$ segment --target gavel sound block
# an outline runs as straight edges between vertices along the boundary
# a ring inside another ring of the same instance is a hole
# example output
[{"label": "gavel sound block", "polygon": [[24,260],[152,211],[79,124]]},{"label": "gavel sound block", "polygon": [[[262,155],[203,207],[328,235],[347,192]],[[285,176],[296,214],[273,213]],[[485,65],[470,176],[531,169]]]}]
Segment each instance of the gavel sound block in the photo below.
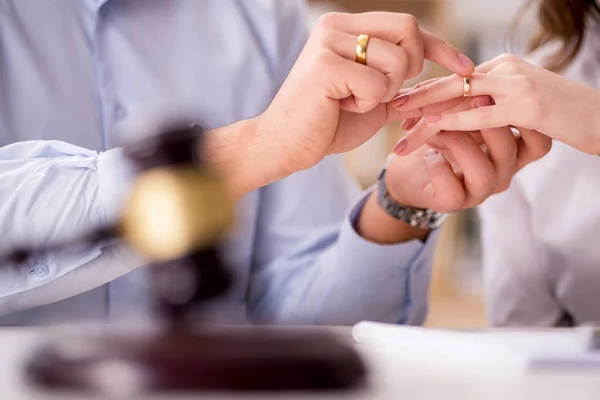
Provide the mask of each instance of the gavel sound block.
[{"label": "gavel sound block", "polygon": [[363,383],[366,373],[363,363],[352,348],[331,335],[255,328],[197,330],[190,325],[191,311],[207,301],[223,295],[233,282],[234,277],[221,261],[217,249],[218,240],[226,231],[233,218],[233,206],[228,199],[224,184],[209,169],[200,157],[203,134],[203,129],[196,125],[168,131],[126,147],[126,152],[140,172],[119,221],[113,225],[101,228],[76,241],[48,245],[43,248],[17,249],[4,260],[12,264],[22,262],[40,253],[88,246],[107,240],[120,240],[152,261],[152,286],[162,326],[154,333],[88,335],[83,333],[46,344],[35,353],[26,367],[27,377],[40,388],[48,390],[72,390],[105,395],[131,395],[167,391],[220,391],[341,390],[355,387]]}]

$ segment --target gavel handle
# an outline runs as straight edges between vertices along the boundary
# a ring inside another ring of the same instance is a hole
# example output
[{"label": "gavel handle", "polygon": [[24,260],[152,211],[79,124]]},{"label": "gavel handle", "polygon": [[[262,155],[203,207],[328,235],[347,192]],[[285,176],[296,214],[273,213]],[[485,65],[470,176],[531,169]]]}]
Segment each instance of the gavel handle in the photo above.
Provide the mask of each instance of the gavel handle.
[{"label": "gavel handle", "polygon": [[80,251],[102,242],[118,237],[118,230],[116,226],[112,225],[96,229],[79,238],[27,248],[17,248],[5,254],[0,254],[0,267],[7,265],[17,265],[22,264],[36,257],[39,257],[49,253],[58,252],[73,252]]}]

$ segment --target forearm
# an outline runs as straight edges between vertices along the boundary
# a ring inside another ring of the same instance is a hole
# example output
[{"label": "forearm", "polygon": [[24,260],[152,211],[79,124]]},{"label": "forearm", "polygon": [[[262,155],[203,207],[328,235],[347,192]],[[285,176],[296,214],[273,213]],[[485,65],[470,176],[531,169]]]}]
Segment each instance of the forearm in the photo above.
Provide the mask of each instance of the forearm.
[{"label": "forearm", "polygon": [[263,115],[252,119],[243,121],[221,128],[206,132],[206,138],[203,144],[203,155],[209,164],[213,166],[223,177],[229,186],[232,195],[236,201],[250,192],[286,177],[296,171],[287,164],[281,150],[277,147],[276,132],[268,130],[267,124],[262,123]]}]

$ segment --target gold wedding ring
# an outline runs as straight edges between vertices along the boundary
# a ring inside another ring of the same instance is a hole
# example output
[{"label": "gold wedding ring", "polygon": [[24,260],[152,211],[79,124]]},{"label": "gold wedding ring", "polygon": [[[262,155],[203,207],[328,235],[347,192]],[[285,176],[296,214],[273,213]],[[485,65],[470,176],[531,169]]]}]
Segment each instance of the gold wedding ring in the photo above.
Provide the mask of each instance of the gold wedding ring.
[{"label": "gold wedding ring", "polygon": [[467,77],[463,77],[463,97],[466,98],[470,96],[471,94],[471,77],[469,76],[465,76]]},{"label": "gold wedding ring", "polygon": [[359,35],[356,48],[356,62],[360,64],[365,65],[367,64],[367,50],[370,37],[369,35],[361,34],[363,35]]}]

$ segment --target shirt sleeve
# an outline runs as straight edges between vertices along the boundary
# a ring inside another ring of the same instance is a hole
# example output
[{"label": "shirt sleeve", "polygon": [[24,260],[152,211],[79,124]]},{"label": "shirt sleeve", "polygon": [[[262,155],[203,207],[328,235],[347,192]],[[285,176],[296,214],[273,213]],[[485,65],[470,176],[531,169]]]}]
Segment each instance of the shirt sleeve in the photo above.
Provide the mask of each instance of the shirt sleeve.
[{"label": "shirt sleeve", "polygon": [[272,323],[348,325],[364,320],[394,323],[423,324],[427,310],[427,296],[437,232],[432,233],[425,244],[417,240],[395,245],[383,245],[372,243],[358,235],[353,226],[368,194],[360,195],[360,190],[347,175],[339,157],[329,157],[311,170],[301,172],[261,190],[259,217],[249,295],[250,316],[257,320]]},{"label": "shirt sleeve", "polygon": [[547,256],[533,232],[532,213],[529,205],[520,186],[519,176],[516,176],[508,190],[487,200],[479,209],[482,225],[482,238],[485,292],[488,309],[488,318],[491,325],[498,326],[554,326],[560,324],[562,312],[553,295],[545,267],[548,262]]},{"label": "shirt sleeve", "polygon": [[[249,315],[256,320],[274,323],[349,325],[364,320],[411,324],[423,324],[427,311],[427,296],[437,232],[433,232],[425,244],[417,240],[397,245],[381,245],[369,242],[356,233],[353,226],[368,194],[361,195],[357,186],[348,176],[339,157],[328,157],[313,169],[295,174],[260,191],[260,207],[249,293]],[[274,84],[276,88],[283,83],[307,40],[306,7],[304,0],[268,0],[262,3],[272,7],[276,23],[275,42],[265,40],[265,45],[274,60]]]},{"label": "shirt sleeve", "polygon": [[[125,196],[132,171],[125,163],[125,159],[120,149],[111,150],[101,154],[59,141],[30,141],[9,145],[0,149],[0,228],[3,237],[0,243],[0,255],[18,246],[34,246],[73,238],[82,233],[113,220],[116,216],[118,206]],[[77,253],[49,254],[30,261],[24,265],[0,266],[0,315],[58,301],[94,288],[127,273],[142,262],[128,252],[115,245],[108,244]],[[67,275],[80,268],[77,274]],[[92,266],[102,264],[102,268]]]}]

